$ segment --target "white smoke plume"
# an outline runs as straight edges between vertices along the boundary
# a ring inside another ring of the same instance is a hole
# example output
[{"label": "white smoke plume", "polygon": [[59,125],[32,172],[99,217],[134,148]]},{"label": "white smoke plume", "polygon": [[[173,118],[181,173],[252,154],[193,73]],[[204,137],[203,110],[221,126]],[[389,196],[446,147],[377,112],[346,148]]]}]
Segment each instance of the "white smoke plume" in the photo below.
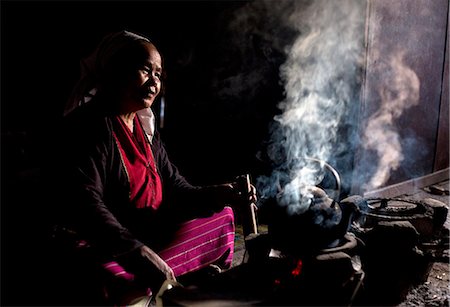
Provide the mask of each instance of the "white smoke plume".
[{"label": "white smoke plume", "polygon": [[[259,189],[264,197],[282,191],[278,196],[278,203],[287,206],[290,213],[302,213],[309,208],[311,196],[308,191],[309,186],[316,185],[323,175],[317,168],[317,163],[310,163],[309,158],[319,159],[333,164],[335,157],[346,154],[350,147],[339,142],[339,129],[346,125],[356,125],[357,119],[351,117],[351,111],[355,104],[359,104],[359,97],[355,97],[355,81],[357,84],[363,61],[363,48],[365,9],[360,1],[345,0],[335,1],[320,0],[310,2],[308,6],[296,7],[295,1],[286,19],[289,26],[299,34],[291,45],[286,48],[287,60],[281,67],[281,77],[285,90],[285,99],[278,105],[282,113],[274,118],[278,125],[273,134],[274,139],[273,152],[269,154],[278,165],[274,170],[270,178],[259,177]],[[274,182],[278,182],[278,190],[274,188]],[[281,151],[282,158],[278,157]]]},{"label": "white smoke plume", "polygon": [[[399,47],[370,45],[370,50],[366,50],[364,44],[366,30],[368,0],[260,0],[251,2],[239,10],[230,24],[233,42],[229,48],[235,51],[243,74],[231,75],[219,86],[227,97],[237,96],[239,101],[260,91],[267,85],[268,64],[277,65],[284,96],[278,105],[279,115],[274,117],[267,154],[271,164],[271,173],[256,178],[257,187],[262,199],[277,197],[277,203],[286,206],[291,213],[302,213],[309,208],[311,197],[308,187],[317,184],[324,177],[323,166],[311,159],[321,159],[336,168],[344,184],[357,186],[358,193],[375,189],[388,182],[390,175],[401,166],[406,148],[417,145],[417,138],[401,136],[397,130],[398,120],[406,110],[418,104],[420,83],[414,71],[406,65],[405,54]],[[378,91],[367,90],[378,97],[360,97],[364,69],[370,70],[371,86],[379,84]],[[370,33],[380,32],[381,23],[372,22]],[[365,68],[366,52],[370,61]],[[367,110],[360,111],[365,102]],[[360,113],[365,114],[365,118],[359,118]]]},{"label": "white smoke plume", "polygon": [[379,108],[368,120],[367,125],[364,131],[363,142],[363,148],[366,150],[371,150],[376,152],[378,159],[374,173],[369,179],[367,183],[363,185],[363,190],[368,191],[381,187],[387,182],[392,171],[396,170],[404,159],[401,139],[397,131],[395,124],[395,120],[401,116],[405,110],[419,104],[420,83],[419,79],[414,71],[405,64],[404,59],[404,52],[396,51],[392,55],[386,65],[382,65],[384,79],[378,91],[381,99]]}]

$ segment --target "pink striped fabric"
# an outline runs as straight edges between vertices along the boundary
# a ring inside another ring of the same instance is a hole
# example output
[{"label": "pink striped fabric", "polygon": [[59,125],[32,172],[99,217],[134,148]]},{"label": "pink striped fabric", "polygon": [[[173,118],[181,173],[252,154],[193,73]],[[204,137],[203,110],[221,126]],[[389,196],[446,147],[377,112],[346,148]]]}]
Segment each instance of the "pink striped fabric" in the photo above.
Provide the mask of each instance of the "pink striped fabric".
[{"label": "pink striped fabric", "polygon": [[116,262],[115,261],[111,261],[103,264],[102,265],[105,270],[113,275],[113,276],[122,278],[127,280],[130,281],[134,280],[134,275],[129,273],[125,271],[123,267]]},{"label": "pink striped fabric", "polygon": [[180,228],[175,235],[176,241],[158,253],[168,264],[173,270],[176,276],[179,276],[204,267],[219,260],[225,253],[229,253],[224,262],[219,264],[226,267],[230,266],[233,258],[234,240],[235,231],[234,224],[234,216],[231,207],[225,207],[221,212],[217,213],[210,217],[191,220],[182,224]]},{"label": "pink striped fabric", "polygon": [[[173,270],[176,276],[182,275],[205,267],[220,260],[219,265],[226,268],[230,266],[233,258],[235,229],[234,222],[234,215],[231,207],[225,207],[222,211],[214,214],[210,217],[194,219],[183,223],[176,233],[175,240],[158,253],[162,259],[164,259]],[[117,278],[122,278],[130,281],[134,279],[134,275],[129,273],[117,262],[113,261],[102,264],[103,268],[108,272]]]}]

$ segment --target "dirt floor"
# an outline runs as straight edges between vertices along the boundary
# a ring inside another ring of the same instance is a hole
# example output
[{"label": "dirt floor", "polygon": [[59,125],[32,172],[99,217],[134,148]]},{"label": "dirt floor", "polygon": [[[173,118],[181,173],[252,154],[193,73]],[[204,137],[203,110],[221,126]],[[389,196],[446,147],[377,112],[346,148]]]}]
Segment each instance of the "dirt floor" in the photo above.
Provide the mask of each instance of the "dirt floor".
[{"label": "dirt floor", "polygon": [[400,307],[421,306],[449,306],[449,263],[437,262],[433,264],[427,281],[423,284],[413,289],[411,289],[405,301],[398,305]]}]

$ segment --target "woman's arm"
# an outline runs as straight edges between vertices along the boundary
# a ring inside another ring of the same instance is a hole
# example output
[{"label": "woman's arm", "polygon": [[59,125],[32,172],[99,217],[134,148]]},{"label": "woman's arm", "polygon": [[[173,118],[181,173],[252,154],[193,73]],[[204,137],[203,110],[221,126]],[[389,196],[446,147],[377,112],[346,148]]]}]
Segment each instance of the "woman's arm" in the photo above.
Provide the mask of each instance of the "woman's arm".
[{"label": "woman's arm", "polygon": [[112,212],[105,200],[105,191],[107,182],[112,180],[111,159],[113,148],[112,134],[107,119],[90,116],[72,115],[77,117],[67,119],[63,132],[60,156],[61,154],[60,177],[56,177],[63,191],[61,203],[66,209],[66,215],[77,232],[89,243],[93,245],[106,255],[117,256],[134,250],[144,245],[133,236],[127,228],[123,226]]},{"label": "woman's arm", "polygon": [[[230,205],[241,199],[241,192],[237,189],[235,184],[231,183],[218,184],[214,185],[196,186],[189,183],[184,176],[181,175],[177,167],[171,162],[163,144],[160,139],[158,133],[155,133],[152,147],[159,170],[162,177],[165,197],[171,203],[177,204],[176,209],[187,214],[191,217],[198,217],[195,215],[209,215],[215,212],[221,211],[225,205]],[[253,186],[249,198],[256,199],[256,194]]]}]

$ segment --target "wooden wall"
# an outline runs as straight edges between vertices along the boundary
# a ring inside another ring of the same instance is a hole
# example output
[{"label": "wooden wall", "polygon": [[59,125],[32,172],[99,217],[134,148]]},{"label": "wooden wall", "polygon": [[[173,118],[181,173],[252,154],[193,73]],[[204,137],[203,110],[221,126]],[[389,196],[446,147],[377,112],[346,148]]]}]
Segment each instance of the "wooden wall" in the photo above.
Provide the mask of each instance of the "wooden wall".
[{"label": "wooden wall", "polygon": [[[366,69],[360,118],[361,144],[356,154],[352,189],[354,193],[360,193],[410,180],[448,167],[448,120],[449,116],[448,77],[448,56],[446,56],[446,39],[448,35],[448,0],[429,1],[425,0],[368,0],[366,44]],[[372,143],[382,143],[383,139],[372,130],[365,137],[365,132],[370,122],[377,116],[382,120],[380,125],[371,125],[384,130],[386,143],[381,145],[380,154],[387,154],[398,140],[400,151],[392,150],[391,156],[399,155],[403,158],[400,164],[391,166],[388,177],[379,186],[362,187],[360,182],[368,182],[376,172],[377,163],[380,159],[375,146],[365,146],[369,139]]]}]

